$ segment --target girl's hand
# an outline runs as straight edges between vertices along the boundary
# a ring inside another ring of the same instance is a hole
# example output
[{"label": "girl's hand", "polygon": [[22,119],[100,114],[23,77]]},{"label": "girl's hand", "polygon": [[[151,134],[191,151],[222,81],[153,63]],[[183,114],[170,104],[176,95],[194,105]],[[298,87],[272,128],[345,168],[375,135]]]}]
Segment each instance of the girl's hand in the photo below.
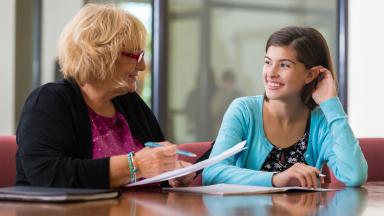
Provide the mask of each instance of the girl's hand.
[{"label": "girl's hand", "polygon": [[318,82],[312,94],[312,97],[317,104],[320,104],[325,101],[333,97],[336,97],[337,95],[336,83],[334,80],[330,71],[322,66],[315,66],[310,69],[310,70],[314,70],[317,75],[318,73]]},{"label": "girl's hand", "polygon": [[[276,174],[272,177],[272,184],[276,187],[297,186],[313,188],[317,188],[317,177],[320,173],[320,171],[314,167],[306,165],[302,163],[296,163],[288,169],[280,173]],[[324,177],[320,177],[321,183],[324,183]]]}]

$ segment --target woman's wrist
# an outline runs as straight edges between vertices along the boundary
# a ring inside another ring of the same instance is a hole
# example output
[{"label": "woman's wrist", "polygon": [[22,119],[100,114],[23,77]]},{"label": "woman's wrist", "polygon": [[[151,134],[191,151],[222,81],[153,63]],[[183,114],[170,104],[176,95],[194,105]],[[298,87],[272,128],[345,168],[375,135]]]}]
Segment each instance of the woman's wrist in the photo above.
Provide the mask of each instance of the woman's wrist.
[{"label": "woman's wrist", "polygon": [[272,187],[277,187],[276,184],[276,175],[279,173],[276,172],[274,173],[273,174],[271,180]]},{"label": "woman's wrist", "polygon": [[127,159],[127,155],[116,155],[118,156],[113,156],[109,158],[110,179],[110,187],[113,188],[120,187],[127,184],[128,183],[130,183],[130,172],[128,163]]},{"label": "woman's wrist", "polygon": [[131,183],[135,183],[137,180],[137,169],[134,162],[134,152],[129,152],[127,156],[128,163],[129,169],[130,181]]},{"label": "woman's wrist", "polygon": [[133,157],[133,161],[134,165],[136,168],[136,178],[139,179],[143,178],[142,173],[140,171],[137,161],[137,155],[134,155]]}]

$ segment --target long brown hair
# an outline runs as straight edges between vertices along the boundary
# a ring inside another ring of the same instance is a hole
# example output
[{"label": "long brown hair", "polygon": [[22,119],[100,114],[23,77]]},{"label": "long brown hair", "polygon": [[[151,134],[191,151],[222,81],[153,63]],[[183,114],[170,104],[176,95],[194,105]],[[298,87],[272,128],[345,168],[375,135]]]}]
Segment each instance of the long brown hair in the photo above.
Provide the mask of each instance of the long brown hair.
[{"label": "long brown hair", "polygon": [[[333,79],[337,82],[335,73],[333,69],[333,65],[328,46],[326,41],[319,31],[313,28],[303,27],[290,26],[281,29],[273,33],[269,38],[267,42],[265,50],[266,52],[270,46],[288,46],[294,49],[296,53],[297,59],[304,64],[307,69],[309,69],[315,66],[320,65],[328,69],[332,73]],[[318,77],[311,82],[305,85],[302,90],[301,94],[301,98],[304,104],[311,110],[317,106],[315,102],[312,97],[312,93],[317,83],[321,77]],[[267,101],[268,99],[264,93],[264,97]]]}]

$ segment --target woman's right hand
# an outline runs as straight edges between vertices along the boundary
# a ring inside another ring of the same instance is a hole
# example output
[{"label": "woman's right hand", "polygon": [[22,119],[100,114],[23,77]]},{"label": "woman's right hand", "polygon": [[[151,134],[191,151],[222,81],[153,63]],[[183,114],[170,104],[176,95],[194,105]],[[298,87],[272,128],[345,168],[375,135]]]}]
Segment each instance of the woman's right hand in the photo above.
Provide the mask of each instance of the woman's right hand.
[{"label": "woman's right hand", "polygon": [[138,170],[137,175],[137,179],[144,178],[149,178],[160,174],[166,171],[174,170],[176,167],[176,162],[177,158],[176,151],[176,145],[166,145],[168,146],[153,148],[145,148],[135,153],[134,157],[134,161],[135,165]]},{"label": "woman's right hand", "polygon": [[[296,163],[288,169],[280,173],[275,174],[272,178],[272,184],[276,187],[297,186],[313,188],[317,188],[318,184],[317,180],[320,173],[320,171],[314,167],[306,165],[302,163]],[[320,177],[321,184],[322,183],[324,183],[324,177]]]}]

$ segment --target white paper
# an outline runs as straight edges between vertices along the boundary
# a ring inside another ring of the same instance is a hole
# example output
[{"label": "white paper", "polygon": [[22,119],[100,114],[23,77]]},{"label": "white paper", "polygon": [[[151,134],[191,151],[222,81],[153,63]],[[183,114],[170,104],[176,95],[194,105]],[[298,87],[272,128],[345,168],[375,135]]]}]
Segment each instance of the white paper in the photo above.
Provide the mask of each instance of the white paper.
[{"label": "white paper", "polygon": [[262,194],[282,192],[292,191],[294,190],[319,192],[339,190],[338,189],[316,188],[317,189],[312,188],[298,187],[274,187],[252,186],[243,185],[225,184],[216,184],[214,185],[205,186],[189,187],[163,188],[163,190],[167,191],[188,192],[205,194],[218,195],[233,195],[256,194]]},{"label": "white paper", "polygon": [[220,154],[208,159],[202,161],[193,165],[178,169],[171,171],[165,172],[157,176],[142,180],[135,183],[127,184],[126,187],[136,186],[141,185],[159,182],[179,177],[195,172],[208,166],[212,165],[237,153],[245,149],[245,145],[246,141],[242,141],[231,148],[225,151]]}]

